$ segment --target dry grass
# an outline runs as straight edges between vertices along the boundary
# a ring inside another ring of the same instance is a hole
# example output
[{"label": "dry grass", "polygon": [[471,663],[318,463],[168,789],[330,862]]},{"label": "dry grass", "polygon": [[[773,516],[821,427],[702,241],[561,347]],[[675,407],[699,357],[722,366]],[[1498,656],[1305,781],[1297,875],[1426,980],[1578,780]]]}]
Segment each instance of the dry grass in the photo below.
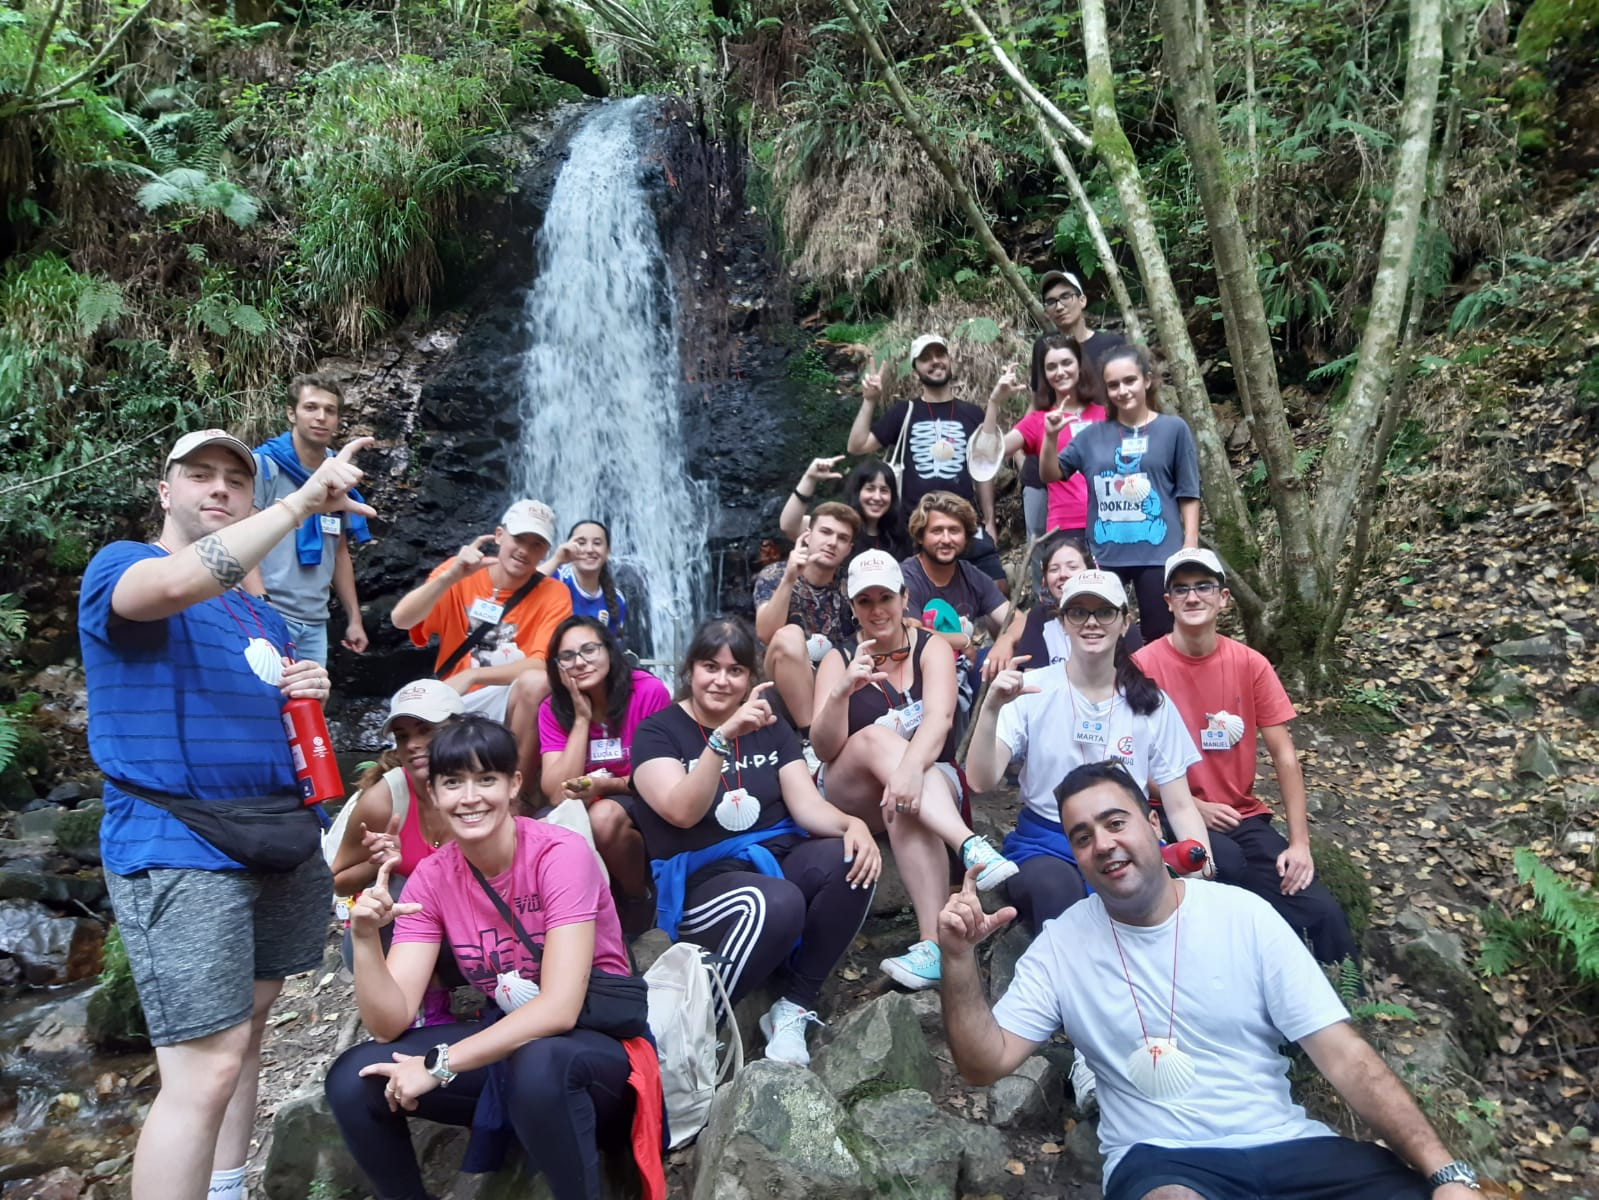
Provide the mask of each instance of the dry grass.
[{"label": "dry grass", "polygon": [[[900,310],[900,315],[872,340],[869,363],[863,364],[863,370],[885,365],[890,368],[885,379],[884,406],[919,393],[919,388],[910,371],[906,353],[914,337],[926,332],[939,333],[949,339],[955,374],[956,397],[980,405],[985,404],[990,390],[1007,363],[1016,363],[1026,372],[1034,336],[1017,304],[998,297],[980,302],[952,299],[942,299],[931,305],[916,305]],[[973,322],[999,322],[1000,337],[986,342],[967,333]],[[1009,402],[1001,416],[1006,428],[1026,411],[1028,400],[1024,395]]]}]

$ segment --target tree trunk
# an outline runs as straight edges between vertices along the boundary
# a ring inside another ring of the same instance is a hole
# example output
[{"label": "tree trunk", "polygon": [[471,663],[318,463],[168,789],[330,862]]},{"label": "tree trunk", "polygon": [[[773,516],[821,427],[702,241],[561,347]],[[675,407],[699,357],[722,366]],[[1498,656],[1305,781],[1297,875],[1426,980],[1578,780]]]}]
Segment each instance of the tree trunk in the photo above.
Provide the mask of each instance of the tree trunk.
[{"label": "tree trunk", "polygon": [[1047,318],[1038,296],[1024,279],[995,235],[981,207],[953,164],[921,118],[919,110],[906,91],[877,38],[874,26],[870,24],[855,0],[837,0],[856,28],[870,56],[881,72],[906,126],[952,191],[973,230],[1006,283],[1037,322],[1043,326]]},{"label": "tree trunk", "polygon": [[1296,450],[1282,402],[1270,331],[1259,287],[1257,257],[1240,218],[1217,116],[1210,24],[1203,0],[1157,0],[1165,66],[1175,94],[1177,116],[1206,216],[1223,311],[1225,333],[1244,412],[1265,465],[1282,544],[1281,595],[1284,603],[1320,602],[1329,575],[1319,575],[1306,482],[1296,463]]},{"label": "tree trunk", "polygon": [[1123,211],[1124,222],[1173,379],[1178,408],[1193,430],[1198,448],[1205,510],[1213,523],[1216,546],[1230,567],[1249,583],[1249,597],[1240,595],[1240,609],[1252,636],[1262,629],[1266,614],[1259,596],[1259,547],[1240,488],[1234,477],[1217,421],[1212,410],[1181,305],[1147,200],[1135,157],[1116,113],[1114,82],[1103,0],[1081,0],[1083,38],[1087,69],[1087,88],[1095,149],[1110,174]]},{"label": "tree trunk", "polygon": [[1370,307],[1346,404],[1335,420],[1323,459],[1315,512],[1316,544],[1329,567],[1338,561],[1359,506],[1373,499],[1362,491],[1364,468],[1382,418],[1393,375],[1395,354],[1413,265],[1415,241],[1428,182],[1428,165],[1442,64],[1442,0],[1411,0],[1409,49],[1401,124],[1401,137]]}]

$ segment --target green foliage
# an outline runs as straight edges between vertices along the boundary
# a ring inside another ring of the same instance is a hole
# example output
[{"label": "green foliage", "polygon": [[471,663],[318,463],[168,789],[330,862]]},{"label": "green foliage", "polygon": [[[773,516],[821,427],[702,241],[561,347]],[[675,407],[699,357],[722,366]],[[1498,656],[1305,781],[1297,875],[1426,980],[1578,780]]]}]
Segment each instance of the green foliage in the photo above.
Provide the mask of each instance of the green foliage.
[{"label": "green foliage", "polygon": [[306,147],[297,165],[297,194],[304,218],[297,233],[299,291],[345,341],[358,346],[394,305],[425,305],[444,265],[441,243],[465,193],[500,185],[502,176],[472,159],[489,126],[503,121],[491,78],[496,65],[406,56],[397,63],[340,64],[321,73],[307,117]]},{"label": "green foliage", "polygon": [[139,1001],[119,928],[113,926],[107,934],[103,951],[103,965],[98,986],[89,1002],[87,1026],[90,1037],[97,1046],[109,1049],[124,1049],[148,1044],[148,1029]]},{"label": "green foliage", "polygon": [[1591,43],[1599,28],[1599,0],[1533,0],[1522,19],[1517,31],[1516,48],[1518,56],[1523,63],[1537,66],[1547,62],[1553,52],[1570,53]]},{"label": "green foliage", "polygon": [[255,224],[261,205],[251,193],[223,176],[223,152],[228,138],[242,123],[242,118],[222,127],[215,114],[200,107],[165,113],[151,122],[130,113],[118,113],[118,118],[142,144],[154,165],[154,169],[131,163],[117,163],[118,168],[132,172],[147,180],[137,193],[137,202],[149,213],[173,207],[202,215],[216,212],[241,229]]},{"label": "green foliage", "polygon": [[1538,907],[1535,911],[1507,914],[1490,910],[1483,914],[1486,933],[1477,960],[1483,973],[1492,977],[1534,965],[1550,970],[1585,989],[1590,1001],[1599,1000],[1599,897],[1590,886],[1575,886],[1539,860],[1533,851],[1524,847],[1516,849],[1512,858],[1519,881],[1530,886]]},{"label": "green foliage", "polygon": [[1357,945],[1369,927],[1374,904],[1370,882],[1365,872],[1340,845],[1318,838],[1313,838],[1312,849],[1318,876],[1338,902],[1348,921]]}]

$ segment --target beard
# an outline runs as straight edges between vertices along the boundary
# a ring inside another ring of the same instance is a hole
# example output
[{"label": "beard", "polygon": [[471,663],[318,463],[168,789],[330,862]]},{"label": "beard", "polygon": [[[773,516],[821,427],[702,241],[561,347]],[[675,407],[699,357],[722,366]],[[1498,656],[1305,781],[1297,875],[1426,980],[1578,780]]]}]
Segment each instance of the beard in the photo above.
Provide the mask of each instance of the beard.
[{"label": "beard", "polygon": [[919,382],[925,387],[944,387],[953,384],[956,380],[956,375],[952,366],[944,370],[942,379],[933,379],[920,368],[913,368]]}]

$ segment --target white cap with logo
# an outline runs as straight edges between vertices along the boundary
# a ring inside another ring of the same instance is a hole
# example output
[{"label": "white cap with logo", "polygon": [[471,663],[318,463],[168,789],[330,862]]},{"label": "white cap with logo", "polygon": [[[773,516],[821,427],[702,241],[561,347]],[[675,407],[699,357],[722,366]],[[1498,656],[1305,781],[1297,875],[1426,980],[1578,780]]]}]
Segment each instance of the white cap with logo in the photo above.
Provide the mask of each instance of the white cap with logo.
[{"label": "white cap with logo", "polygon": [[180,438],[170,451],[165,461],[165,469],[169,470],[174,463],[185,460],[205,447],[216,445],[232,453],[241,460],[253,478],[256,473],[256,461],[250,449],[243,441],[221,429],[205,429],[191,432]]},{"label": "white cap with logo", "polygon": [[500,524],[509,536],[529,534],[538,536],[551,545],[555,545],[555,519],[553,511],[544,503],[531,499],[523,499],[512,504],[506,511]]},{"label": "white cap with logo", "polygon": [[881,550],[871,549],[857,555],[850,564],[847,579],[847,593],[852,600],[861,592],[872,587],[882,587],[897,594],[904,589],[903,575],[898,562],[889,554]]},{"label": "white cap with logo", "polygon": [[1096,569],[1089,569],[1072,576],[1067,582],[1060,600],[1060,607],[1063,611],[1072,600],[1085,596],[1094,596],[1104,600],[1121,609],[1127,608],[1128,601],[1125,589],[1119,577],[1112,572]]},{"label": "white cap with logo", "polygon": [[1220,582],[1226,582],[1224,569],[1217,555],[1212,550],[1196,547],[1184,547],[1167,558],[1164,569],[1164,584],[1169,586],[1172,576],[1182,567],[1195,567],[1211,573]]},{"label": "white cap with logo", "polygon": [[436,725],[441,724],[452,716],[461,715],[465,710],[464,701],[457,691],[444,682],[433,679],[421,679],[405,685],[392,697],[389,715],[381,731],[386,735],[399,717],[410,717]]},{"label": "white cap with logo", "polygon": [[912,364],[917,361],[924,351],[933,346],[938,346],[948,350],[948,342],[940,335],[929,333],[924,333],[916,338],[911,344],[909,355],[909,360]]}]

